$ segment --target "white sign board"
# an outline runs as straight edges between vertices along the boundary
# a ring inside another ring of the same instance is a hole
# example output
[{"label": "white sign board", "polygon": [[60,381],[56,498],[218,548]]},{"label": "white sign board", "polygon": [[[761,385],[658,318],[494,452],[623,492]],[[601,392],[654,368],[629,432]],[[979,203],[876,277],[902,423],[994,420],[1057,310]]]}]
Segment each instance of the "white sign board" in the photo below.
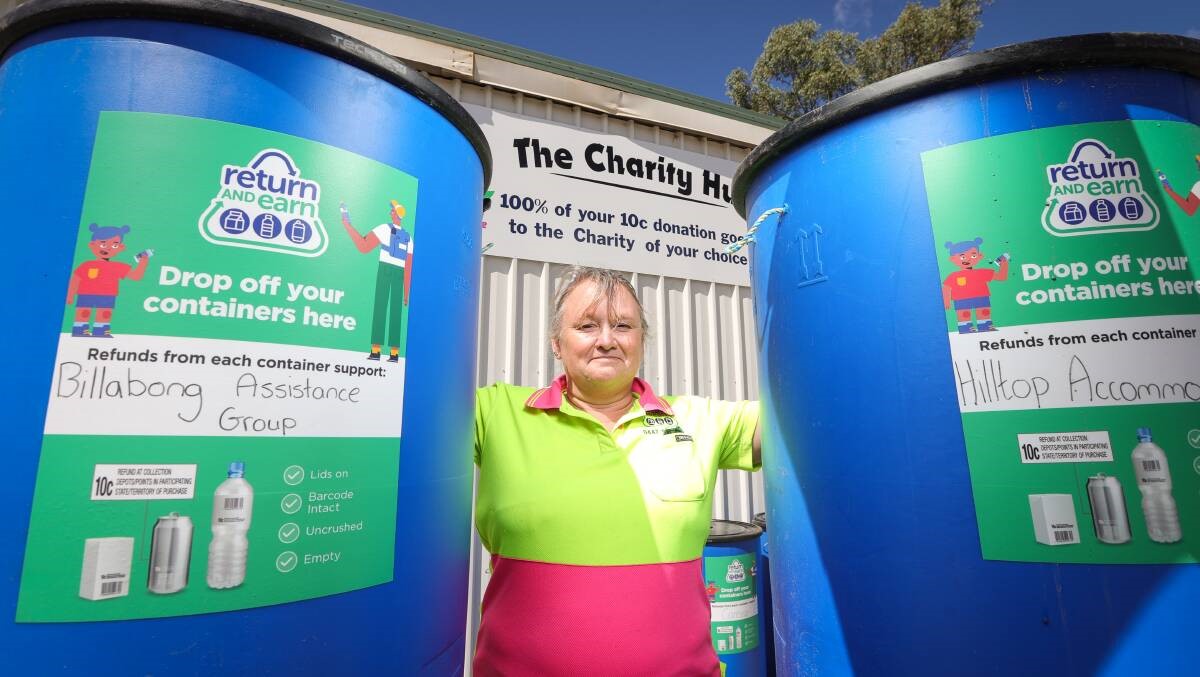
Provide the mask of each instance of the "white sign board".
[{"label": "white sign board", "polygon": [[748,255],[745,249],[730,255],[725,247],[746,231],[746,223],[730,205],[731,179],[737,163],[679,149],[481,107],[466,105],[489,139],[494,165],[491,209],[485,213],[484,243],[488,254],[569,264],[574,263],[628,271],[748,286]]}]

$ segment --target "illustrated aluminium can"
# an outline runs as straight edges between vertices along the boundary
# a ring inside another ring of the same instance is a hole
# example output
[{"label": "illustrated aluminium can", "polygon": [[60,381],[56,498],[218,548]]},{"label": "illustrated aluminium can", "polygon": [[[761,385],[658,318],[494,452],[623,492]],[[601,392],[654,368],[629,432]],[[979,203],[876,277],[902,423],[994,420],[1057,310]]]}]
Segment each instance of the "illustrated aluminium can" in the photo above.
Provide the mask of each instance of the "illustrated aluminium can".
[{"label": "illustrated aluminium can", "polygon": [[1100,473],[1088,479],[1087,489],[1092,512],[1095,535],[1100,542],[1111,544],[1122,544],[1130,541],[1131,534],[1122,486],[1117,478]]},{"label": "illustrated aluminium can", "polygon": [[173,513],[157,518],[153,531],[147,587],[151,593],[168,594],[180,591],[187,585],[193,532],[193,524],[189,517]]}]

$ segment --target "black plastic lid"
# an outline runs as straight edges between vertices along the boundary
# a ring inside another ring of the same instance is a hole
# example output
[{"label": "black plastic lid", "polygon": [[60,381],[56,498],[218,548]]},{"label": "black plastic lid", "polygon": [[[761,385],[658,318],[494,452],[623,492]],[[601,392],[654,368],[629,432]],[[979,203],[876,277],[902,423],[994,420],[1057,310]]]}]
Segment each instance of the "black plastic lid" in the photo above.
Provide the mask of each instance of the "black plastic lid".
[{"label": "black plastic lid", "polygon": [[763,529],[753,524],[737,521],[713,519],[711,523],[707,544],[711,545],[744,541],[754,539],[761,535]]},{"label": "black plastic lid", "polygon": [[765,532],[767,531],[766,518],[766,512],[761,512],[755,514],[752,520],[753,524],[759,527]]},{"label": "black plastic lid", "polygon": [[438,112],[453,124],[470,142],[481,162],[485,187],[490,183],[492,164],[490,149],[484,133],[465,109],[447,93],[417,71],[398,59],[351,37],[327,27],[289,14],[246,3],[227,0],[33,0],[0,17],[0,58],[18,40],[39,30],[73,22],[108,19],[144,19],[190,23],[234,30],[276,40],[304,48],[345,62],[401,88]]},{"label": "black plastic lid", "polygon": [[797,145],[828,130],[881,110],[931,94],[967,85],[1038,72],[1083,69],[1110,66],[1139,67],[1175,71],[1200,78],[1200,40],[1174,35],[1142,33],[1105,33],[1054,38],[1010,45],[937,62],[902,73],[858,89],[796,119],[757,146],[739,165],[733,178],[733,206],[745,218],[745,203],[749,185],[760,170]]}]

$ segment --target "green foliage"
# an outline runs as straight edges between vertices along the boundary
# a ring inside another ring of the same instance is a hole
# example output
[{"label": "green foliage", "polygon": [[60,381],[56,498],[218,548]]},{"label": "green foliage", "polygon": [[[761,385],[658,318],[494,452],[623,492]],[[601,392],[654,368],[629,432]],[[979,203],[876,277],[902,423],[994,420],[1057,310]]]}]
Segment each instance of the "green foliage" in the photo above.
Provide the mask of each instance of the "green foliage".
[{"label": "green foliage", "polygon": [[913,68],[963,53],[969,48],[978,29],[983,8],[991,0],[941,0],[936,7],[925,7],[914,1],[905,6],[894,23],[876,37],[860,41],[857,34],[836,30],[823,31],[815,21],[806,19],[775,28],[768,37],[762,52],[750,73],[740,68],[734,69],[726,79],[727,94],[735,105],[788,119],[793,119],[859,87]]}]

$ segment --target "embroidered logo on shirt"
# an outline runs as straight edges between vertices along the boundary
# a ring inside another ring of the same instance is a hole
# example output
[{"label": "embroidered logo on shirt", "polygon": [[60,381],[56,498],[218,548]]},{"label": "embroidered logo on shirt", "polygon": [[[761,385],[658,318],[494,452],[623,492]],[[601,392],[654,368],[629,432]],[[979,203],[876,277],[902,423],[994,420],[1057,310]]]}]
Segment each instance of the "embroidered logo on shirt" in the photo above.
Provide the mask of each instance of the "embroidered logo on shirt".
[{"label": "embroidered logo on shirt", "polygon": [[[684,432],[676,420],[673,416],[646,416],[644,420],[644,426],[641,431],[645,435],[662,435],[681,434]],[[691,441],[689,436],[687,441]]]}]

